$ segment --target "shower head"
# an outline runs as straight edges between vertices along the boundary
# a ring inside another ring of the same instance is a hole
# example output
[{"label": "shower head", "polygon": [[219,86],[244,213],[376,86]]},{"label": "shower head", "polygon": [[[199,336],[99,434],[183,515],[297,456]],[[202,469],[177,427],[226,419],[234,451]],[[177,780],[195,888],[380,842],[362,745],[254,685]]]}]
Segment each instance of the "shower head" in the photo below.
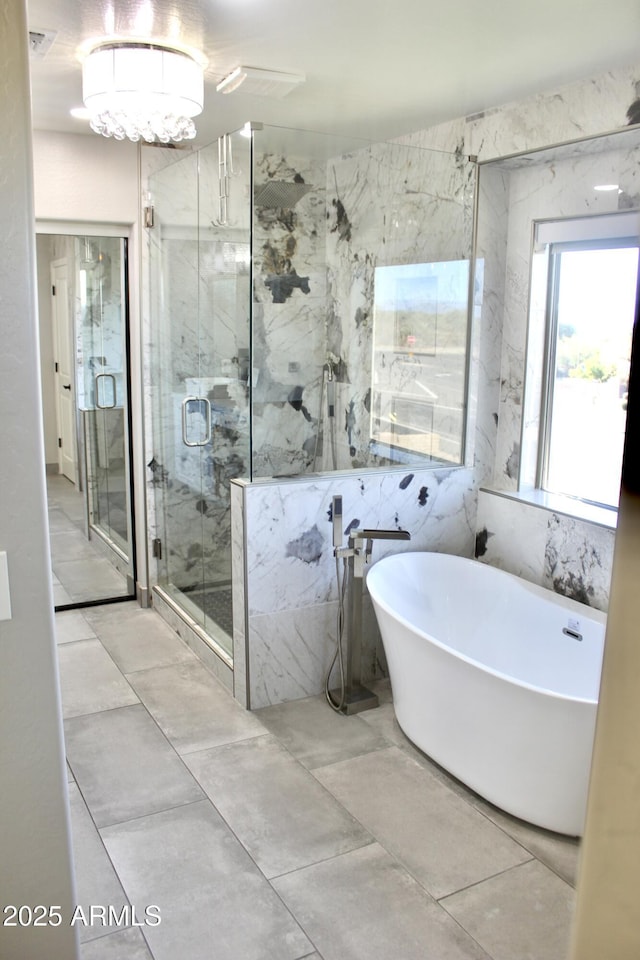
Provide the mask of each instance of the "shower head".
[{"label": "shower head", "polygon": [[271,180],[254,188],[254,202],[256,206],[266,208],[292,209],[306,193],[313,189],[312,185],[301,182],[291,182],[276,180]]}]

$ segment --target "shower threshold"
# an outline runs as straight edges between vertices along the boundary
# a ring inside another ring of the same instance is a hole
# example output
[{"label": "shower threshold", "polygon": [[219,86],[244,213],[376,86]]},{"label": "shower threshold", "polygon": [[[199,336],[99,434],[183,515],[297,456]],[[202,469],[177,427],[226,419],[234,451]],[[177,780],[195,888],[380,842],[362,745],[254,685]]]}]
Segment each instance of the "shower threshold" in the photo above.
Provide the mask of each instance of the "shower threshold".
[{"label": "shower threshold", "polygon": [[222,584],[213,584],[206,586],[200,585],[184,589],[183,592],[189,599],[193,603],[225,633],[231,638],[233,634],[232,601],[232,588],[230,582]]},{"label": "shower threshold", "polygon": [[[195,652],[231,690],[233,686],[233,675],[232,636],[219,627],[211,617],[205,615],[201,607],[191,598],[191,594],[170,585],[163,586],[156,584],[153,588],[153,605]],[[222,589],[231,590],[226,584]],[[200,587],[203,593],[207,591]]]}]

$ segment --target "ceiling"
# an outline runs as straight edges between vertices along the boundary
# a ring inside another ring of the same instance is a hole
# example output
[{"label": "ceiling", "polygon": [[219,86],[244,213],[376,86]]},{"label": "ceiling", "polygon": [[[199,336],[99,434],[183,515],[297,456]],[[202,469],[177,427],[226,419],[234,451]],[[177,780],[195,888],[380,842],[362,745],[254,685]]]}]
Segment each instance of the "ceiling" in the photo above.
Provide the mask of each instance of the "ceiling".
[{"label": "ceiling", "polygon": [[[31,57],[33,128],[92,134],[86,122],[71,118],[69,108],[82,105],[81,49],[90,40],[116,36],[172,41],[201,51],[207,59],[204,112],[196,121],[200,145],[242,126],[246,120],[381,140],[463,116],[640,61],[640,4],[635,0],[545,0],[448,0],[439,5],[430,0],[395,0],[383,3],[368,0],[27,0],[29,30],[56,33],[47,54]],[[306,81],[281,99],[238,92],[226,95],[216,92],[216,83],[239,65],[304,74]]]}]

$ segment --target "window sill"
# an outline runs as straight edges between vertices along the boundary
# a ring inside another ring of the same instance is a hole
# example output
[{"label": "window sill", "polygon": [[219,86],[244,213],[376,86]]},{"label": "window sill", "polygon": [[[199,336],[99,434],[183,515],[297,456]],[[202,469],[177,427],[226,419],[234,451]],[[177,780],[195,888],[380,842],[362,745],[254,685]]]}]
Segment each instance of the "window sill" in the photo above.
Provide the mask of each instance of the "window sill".
[{"label": "window sill", "polygon": [[598,506],[573,498],[551,493],[538,489],[532,489],[517,491],[504,491],[483,487],[481,491],[494,495],[518,501],[550,511],[607,528],[615,530],[617,526],[617,510]]}]

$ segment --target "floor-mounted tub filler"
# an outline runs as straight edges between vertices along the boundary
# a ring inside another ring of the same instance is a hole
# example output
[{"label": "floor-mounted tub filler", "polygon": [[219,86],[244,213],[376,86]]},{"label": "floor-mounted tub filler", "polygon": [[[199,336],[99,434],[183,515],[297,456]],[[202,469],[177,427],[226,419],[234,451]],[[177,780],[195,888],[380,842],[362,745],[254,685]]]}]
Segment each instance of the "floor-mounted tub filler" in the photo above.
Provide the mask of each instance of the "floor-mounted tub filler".
[{"label": "floor-mounted tub filler", "polygon": [[366,579],[377,617],[388,664],[396,717],[405,734],[426,754],[491,803],[533,824],[576,837],[583,831],[600,681],[606,619],[605,614],[478,561],[443,554],[411,552],[386,557],[373,565]]}]

